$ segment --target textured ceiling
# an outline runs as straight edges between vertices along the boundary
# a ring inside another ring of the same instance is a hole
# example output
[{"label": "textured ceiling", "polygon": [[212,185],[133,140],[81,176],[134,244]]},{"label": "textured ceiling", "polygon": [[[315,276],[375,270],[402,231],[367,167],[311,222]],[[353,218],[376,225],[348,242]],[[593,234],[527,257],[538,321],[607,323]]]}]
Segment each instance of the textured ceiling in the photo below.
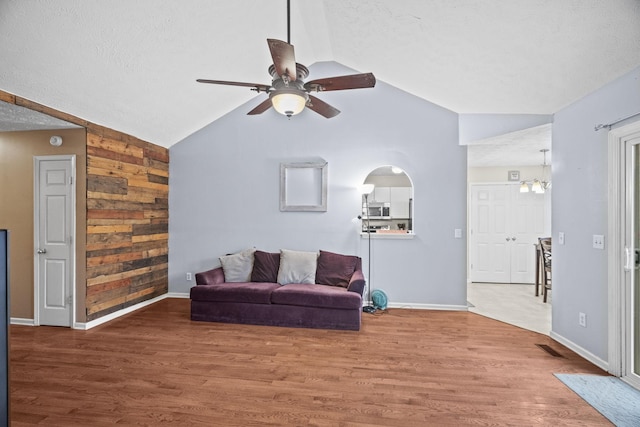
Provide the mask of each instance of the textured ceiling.
[{"label": "textured ceiling", "polygon": [[49,130],[56,129],[77,128],[78,126],[26,108],[0,101],[0,131],[14,131],[37,130]]},{"label": "textured ceiling", "polygon": [[[0,89],[68,113],[168,147],[256,96],[246,88],[200,85],[194,79],[205,78],[270,83],[267,68],[270,62],[266,38],[286,39],[286,1],[150,0],[64,0],[0,0]],[[333,60],[358,71],[374,73],[378,79],[459,113],[552,113],[640,65],[640,0],[367,0],[292,0],[292,38],[298,62],[309,65],[319,61]]]},{"label": "textured ceiling", "polygon": [[483,140],[477,141],[467,145],[468,161],[468,166],[473,167],[516,166],[535,166],[543,164],[546,155],[546,163],[551,165],[552,155],[551,151],[544,154],[540,151],[544,149],[551,150],[552,125],[547,124]]}]

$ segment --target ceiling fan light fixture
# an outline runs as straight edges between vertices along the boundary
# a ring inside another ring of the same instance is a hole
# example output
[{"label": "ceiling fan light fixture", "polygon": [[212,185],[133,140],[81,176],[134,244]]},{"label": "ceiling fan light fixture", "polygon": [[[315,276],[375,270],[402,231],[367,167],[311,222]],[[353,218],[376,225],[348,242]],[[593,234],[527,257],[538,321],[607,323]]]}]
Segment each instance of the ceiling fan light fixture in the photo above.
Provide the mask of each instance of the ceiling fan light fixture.
[{"label": "ceiling fan light fixture", "polygon": [[308,99],[307,93],[301,90],[293,89],[280,89],[270,94],[270,99],[275,110],[279,113],[288,117],[299,114],[304,109]]}]

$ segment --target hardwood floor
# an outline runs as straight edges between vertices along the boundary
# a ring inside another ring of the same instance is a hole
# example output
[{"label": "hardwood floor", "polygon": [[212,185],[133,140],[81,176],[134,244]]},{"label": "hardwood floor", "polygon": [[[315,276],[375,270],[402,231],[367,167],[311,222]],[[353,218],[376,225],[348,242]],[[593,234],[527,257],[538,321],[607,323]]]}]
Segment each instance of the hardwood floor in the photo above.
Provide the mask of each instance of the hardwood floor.
[{"label": "hardwood floor", "polygon": [[[379,316],[364,314],[361,332],[300,329],[197,322],[189,321],[189,299],[167,299],[88,331],[49,327],[11,326],[11,406],[12,426],[237,426],[260,425],[374,426],[519,425],[611,425],[607,420],[553,376],[553,372],[606,374],[604,372],[546,336],[471,313],[396,309]],[[548,345],[564,357],[554,357],[535,344]]]}]

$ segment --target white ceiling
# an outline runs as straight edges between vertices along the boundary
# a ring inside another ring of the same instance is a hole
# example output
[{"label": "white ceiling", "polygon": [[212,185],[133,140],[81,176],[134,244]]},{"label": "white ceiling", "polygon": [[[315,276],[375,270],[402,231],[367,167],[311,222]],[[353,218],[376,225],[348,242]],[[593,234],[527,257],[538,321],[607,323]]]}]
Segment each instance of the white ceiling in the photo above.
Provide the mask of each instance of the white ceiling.
[{"label": "white ceiling", "polygon": [[[271,83],[267,70],[270,62],[266,38],[286,39],[286,0],[214,0],[64,0],[0,0],[0,89],[36,102],[167,147],[257,96],[246,88],[197,84],[194,79],[201,78]],[[308,66],[319,61],[335,61],[362,72],[373,72],[379,80],[459,113],[552,114],[565,106],[640,65],[640,1],[634,0],[291,0],[291,42],[295,45],[297,61]]]},{"label": "white ceiling", "polygon": [[[552,155],[552,124],[547,124],[483,140],[476,141],[468,145],[468,166],[473,167],[516,166],[535,166],[543,164],[546,156],[546,163],[551,165]],[[540,151],[544,149],[551,150],[545,154]]]}]

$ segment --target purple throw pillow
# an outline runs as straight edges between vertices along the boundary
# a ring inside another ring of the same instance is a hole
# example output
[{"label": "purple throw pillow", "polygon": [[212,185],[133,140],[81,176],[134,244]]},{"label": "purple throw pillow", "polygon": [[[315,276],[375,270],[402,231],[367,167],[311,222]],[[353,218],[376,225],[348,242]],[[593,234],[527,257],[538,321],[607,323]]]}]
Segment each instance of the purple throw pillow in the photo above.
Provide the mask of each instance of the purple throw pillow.
[{"label": "purple throw pillow", "polygon": [[251,282],[260,282],[277,283],[277,279],[280,261],[280,253],[270,253],[257,250],[254,254],[254,263],[251,278]]},{"label": "purple throw pillow", "polygon": [[358,261],[358,257],[354,256],[338,254],[320,250],[320,254],[318,258],[316,274],[316,284],[320,284],[333,286],[348,287],[351,278],[356,268]]}]

